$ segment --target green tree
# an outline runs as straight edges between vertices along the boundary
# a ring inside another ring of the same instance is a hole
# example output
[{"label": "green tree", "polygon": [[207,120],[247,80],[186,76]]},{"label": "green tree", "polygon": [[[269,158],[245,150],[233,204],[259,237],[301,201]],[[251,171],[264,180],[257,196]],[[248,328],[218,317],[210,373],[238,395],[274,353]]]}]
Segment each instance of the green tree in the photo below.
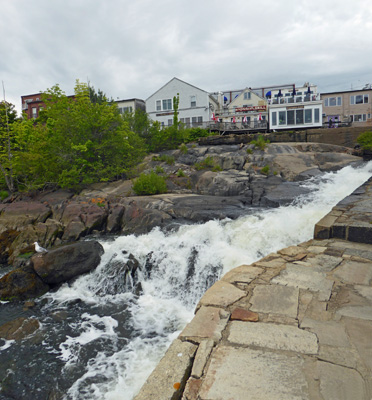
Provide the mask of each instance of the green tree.
[{"label": "green tree", "polygon": [[15,191],[13,164],[13,136],[12,127],[14,123],[17,119],[17,113],[14,105],[10,103],[5,100],[5,89],[4,92],[4,100],[0,102],[0,169],[4,182],[6,186],[11,193]]},{"label": "green tree", "polygon": [[88,83],[89,98],[92,103],[94,103],[103,104],[108,102],[109,101],[106,95],[102,90],[98,89],[98,90],[96,93],[94,86],[91,86],[89,81]]},{"label": "green tree", "polygon": [[144,142],[138,135],[131,131],[121,117],[116,106],[105,101],[101,102],[91,102],[88,84],[76,82],[74,97],[67,97],[57,84],[43,93],[42,98],[46,106],[35,124],[33,121],[25,121],[17,126],[17,171],[20,188],[27,189],[43,187],[46,183],[68,188],[79,189],[85,185],[95,182],[114,180],[125,176],[127,172],[141,160],[145,153]]}]

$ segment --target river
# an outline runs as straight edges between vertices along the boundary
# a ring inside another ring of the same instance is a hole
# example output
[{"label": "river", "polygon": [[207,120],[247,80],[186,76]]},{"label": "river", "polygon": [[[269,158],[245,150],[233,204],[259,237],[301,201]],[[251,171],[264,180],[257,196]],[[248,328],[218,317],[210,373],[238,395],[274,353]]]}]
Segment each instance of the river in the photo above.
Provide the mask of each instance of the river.
[{"label": "river", "polygon": [[[270,253],[312,238],[315,223],[338,202],[367,180],[372,174],[372,162],[357,168],[347,167],[335,173],[328,173],[304,183],[312,192],[295,200],[292,205],[271,209],[250,209],[237,220],[210,221],[202,224],[182,225],[170,231],[153,230],[148,234],[123,236],[99,239],[105,250],[101,263],[96,270],[39,298],[34,308],[25,311],[20,304],[0,303],[0,322],[20,316],[35,316],[42,324],[38,332],[19,343],[0,339],[0,400],[18,399],[117,400],[129,400],[133,398],[164,353],[169,345],[192,318],[195,306],[207,288],[229,270],[242,264],[249,264]],[[135,278],[124,281],[123,264],[133,257],[141,264],[141,270]]]}]

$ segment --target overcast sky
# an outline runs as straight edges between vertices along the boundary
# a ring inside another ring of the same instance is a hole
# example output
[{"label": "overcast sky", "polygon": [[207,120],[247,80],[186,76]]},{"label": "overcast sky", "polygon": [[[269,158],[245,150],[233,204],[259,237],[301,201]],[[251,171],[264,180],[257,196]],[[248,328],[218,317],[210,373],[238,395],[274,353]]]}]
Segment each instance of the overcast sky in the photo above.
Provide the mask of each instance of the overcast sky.
[{"label": "overcast sky", "polygon": [[42,92],[57,83],[68,95],[72,94],[76,79],[90,83],[114,99],[139,98],[145,99],[175,76],[207,91],[213,91],[294,83],[298,86],[306,82],[317,84],[319,91],[324,92],[361,88],[372,80],[372,0],[185,0],[0,0],[0,78],[5,84],[6,98],[20,110],[20,95]]}]

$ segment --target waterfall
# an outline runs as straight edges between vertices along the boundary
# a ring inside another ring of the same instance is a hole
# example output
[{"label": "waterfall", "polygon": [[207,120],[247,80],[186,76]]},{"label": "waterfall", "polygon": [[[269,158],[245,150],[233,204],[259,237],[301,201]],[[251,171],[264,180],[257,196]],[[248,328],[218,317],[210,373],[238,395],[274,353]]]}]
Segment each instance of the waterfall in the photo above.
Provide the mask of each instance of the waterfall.
[{"label": "waterfall", "polygon": [[[105,251],[99,266],[92,273],[80,277],[71,284],[65,284],[56,291],[48,293],[41,299],[43,312],[42,327],[48,333],[43,342],[44,350],[53,355],[62,368],[57,386],[64,391],[66,399],[84,399],[129,400],[133,398],[171,343],[193,316],[195,307],[203,293],[227,271],[242,264],[249,264],[272,252],[311,239],[313,235],[314,225],[339,201],[348,195],[372,175],[372,162],[357,168],[347,167],[336,173],[328,173],[304,183],[312,192],[297,199],[291,205],[274,209],[253,209],[236,220],[214,220],[201,224],[183,225],[173,231],[163,231],[157,228],[147,234],[122,236],[101,241]],[[62,321],[65,333],[61,333],[55,321],[60,314],[67,315]],[[130,273],[123,266],[137,262],[140,267]]]}]

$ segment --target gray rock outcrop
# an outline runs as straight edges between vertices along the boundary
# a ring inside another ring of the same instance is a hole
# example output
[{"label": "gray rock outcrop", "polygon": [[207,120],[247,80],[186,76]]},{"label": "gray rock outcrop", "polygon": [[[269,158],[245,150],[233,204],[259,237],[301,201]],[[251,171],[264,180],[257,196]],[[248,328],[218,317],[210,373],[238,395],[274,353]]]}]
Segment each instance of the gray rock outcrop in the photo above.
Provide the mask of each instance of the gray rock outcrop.
[{"label": "gray rock outcrop", "polygon": [[44,282],[51,285],[55,285],[69,280],[77,276],[90,271],[98,266],[103,252],[103,248],[97,241],[88,241],[86,242],[79,242],[52,250],[47,253],[39,253],[34,255],[31,259],[34,271],[42,280]]}]

